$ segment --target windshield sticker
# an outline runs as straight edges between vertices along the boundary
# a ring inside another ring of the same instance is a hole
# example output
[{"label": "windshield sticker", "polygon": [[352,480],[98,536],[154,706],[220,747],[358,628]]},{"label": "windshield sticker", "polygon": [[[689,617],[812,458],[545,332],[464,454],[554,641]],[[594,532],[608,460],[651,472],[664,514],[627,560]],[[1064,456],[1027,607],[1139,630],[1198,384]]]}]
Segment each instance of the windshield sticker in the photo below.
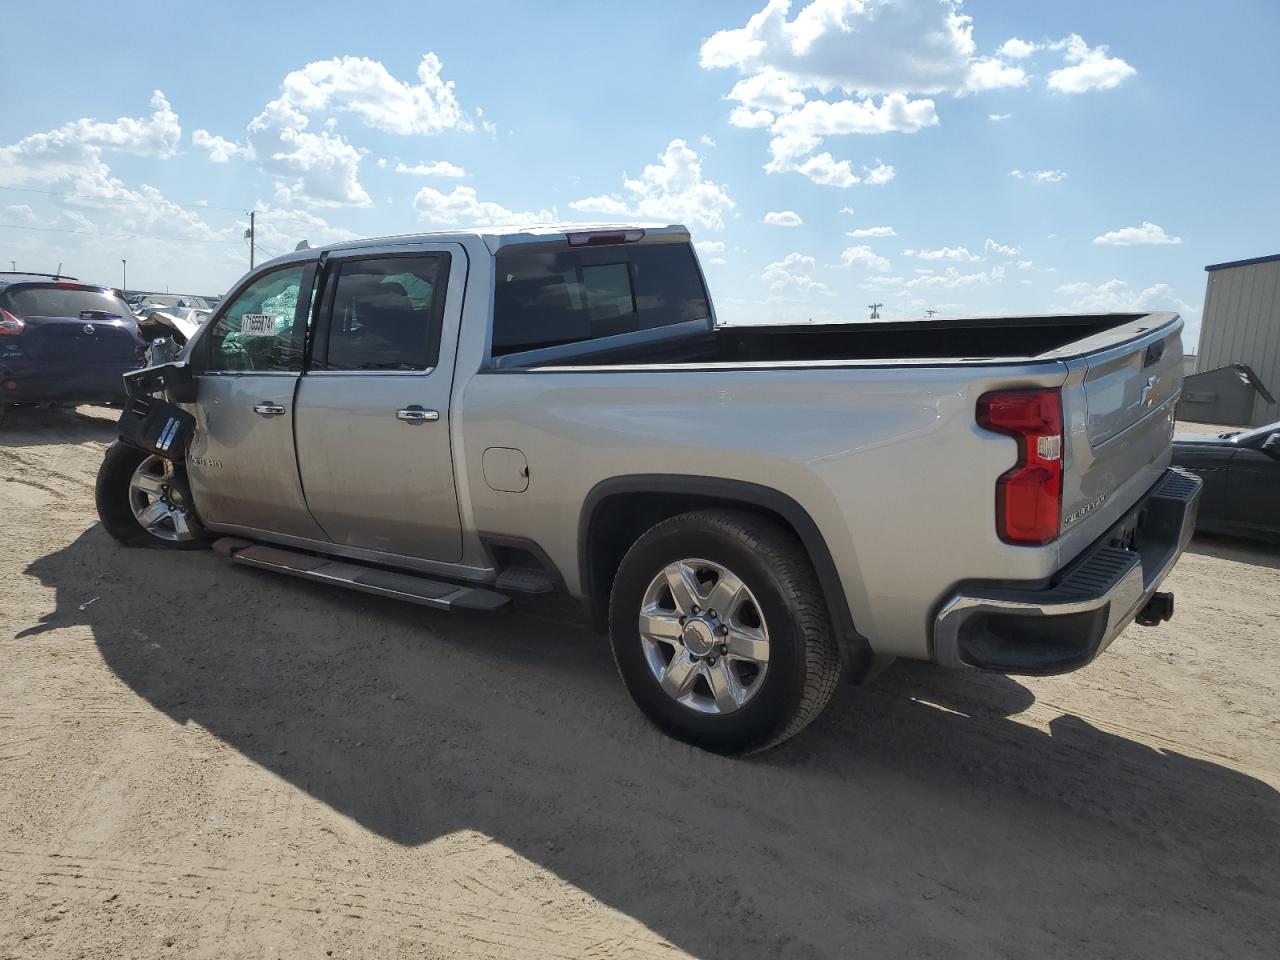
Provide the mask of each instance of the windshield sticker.
[{"label": "windshield sticker", "polygon": [[247,314],[242,317],[241,334],[245,336],[274,336],[277,329],[277,316],[269,314]]}]

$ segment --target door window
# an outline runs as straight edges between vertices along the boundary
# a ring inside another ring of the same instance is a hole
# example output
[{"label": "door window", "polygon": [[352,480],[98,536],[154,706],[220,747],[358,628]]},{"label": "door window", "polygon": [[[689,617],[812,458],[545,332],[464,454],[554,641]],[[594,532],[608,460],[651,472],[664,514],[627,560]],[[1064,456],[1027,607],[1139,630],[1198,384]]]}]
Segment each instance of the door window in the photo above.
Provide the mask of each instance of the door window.
[{"label": "door window", "polygon": [[354,260],[340,263],[330,302],[329,323],[323,362],[312,363],[316,369],[335,371],[422,371],[434,367],[438,358],[444,291],[448,273],[448,255],[437,255]]},{"label": "door window", "polygon": [[311,274],[311,264],[305,263],[279,269],[260,277],[239,293],[221,314],[210,334],[209,371],[231,371],[300,371],[306,323],[295,329],[299,298],[305,281]]}]

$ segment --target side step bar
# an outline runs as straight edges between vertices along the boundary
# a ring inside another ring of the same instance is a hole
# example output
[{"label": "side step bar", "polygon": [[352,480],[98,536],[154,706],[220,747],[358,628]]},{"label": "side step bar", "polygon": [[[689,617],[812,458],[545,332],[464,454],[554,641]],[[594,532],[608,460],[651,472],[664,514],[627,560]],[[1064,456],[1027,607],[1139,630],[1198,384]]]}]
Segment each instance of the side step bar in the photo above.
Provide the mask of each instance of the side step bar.
[{"label": "side step bar", "polygon": [[496,610],[511,602],[508,596],[491,590],[430,579],[409,573],[395,572],[272,546],[232,537],[223,537],[213,544],[214,551],[235,562],[328,584],[442,609]]}]

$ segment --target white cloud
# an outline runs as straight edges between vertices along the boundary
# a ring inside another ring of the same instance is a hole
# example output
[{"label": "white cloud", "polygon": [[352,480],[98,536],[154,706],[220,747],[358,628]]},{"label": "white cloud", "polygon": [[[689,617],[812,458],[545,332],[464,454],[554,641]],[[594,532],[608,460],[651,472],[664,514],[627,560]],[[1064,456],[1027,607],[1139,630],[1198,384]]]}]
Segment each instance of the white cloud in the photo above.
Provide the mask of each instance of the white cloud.
[{"label": "white cloud", "polygon": [[673,139],[654,164],[646,165],[638,179],[624,178],[623,193],[583,198],[568,204],[574,210],[604,213],[618,217],[677,222],[709,229],[724,229],[724,216],[736,206],[724,187],[703,178],[699,155],[682,139]]},{"label": "white cloud", "polygon": [[702,134],[699,139],[701,144],[708,147],[716,147],[717,145],[716,141],[708,134]]},{"label": "white cloud", "polygon": [[785,211],[771,211],[766,213],[763,219],[764,223],[775,226],[794,227],[803,225],[803,221],[799,214],[793,211],[787,210]]},{"label": "white cloud", "polygon": [[[312,246],[357,239],[359,235],[347,229],[330,225],[324,218],[303,209],[274,207],[268,204],[258,203],[256,207],[255,230],[257,241],[261,247],[275,255],[293,250],[299,241],[305,240]],[[241,230],[248,227],[247,217],[238,224]]]},{"label": "white cloud", "polygon": [[995,89],[1026,86],[1028,79],[1026,73],[1021,67],[1008,64],[997,58],[979,58],[971,63],[970,71],[963,92],[979,92]]},{"label": "white cloud", "polygon": [[1102,45],[1091,48],[1078,34],[1073,34],[1053,47],[1065,49],[1064,58],[1069,65],[1051,72],[1046,81],[1049,89],[1062,93],[1072,94],[1095,90],[1112,89],[1137,72],[1134,68],[1121,58],[1108,56],[1108,46]]},{"label": "white cloud", "polygon": [[984,245],[984,253],[989,254],[994,254],[1010,258],[1018,257],[1021,253],[1020,248],[1008,245],[1002,244],[990,238],[986,238]]},{"label": "white cloud", "polygon": [[1063,170],[1051,169],[1031,171],[1024,171],[1020,169],[1010,170],[1010,176],[1019,179],[1027,179],[1039,183],[1055,183],[1060,182],[1068,176]]},{"label": "white cloud", "polygon": [[895,229],[889,226],[873,226],[875,227],[861,228],[846,232],[846,236],[857,239],[860,238],[872,238],[897,237]]},{"label": "white cloud", "polygon": [[31,206],[26,204],[17,204],[4,207],[2,212],[4,221],[21,225],[27,225],[34,224],[37,219]]},{"label": "white cloud", "polygon": [[211,161],[215,163],[226,163],[232,158],[243,153],[243,149],[235,142],[222,137],[210,134],[206,129],[196,129],[192,135],[192,142],[194,146],[207,150]]},{"label": "white cloud", "polygon": [[441,160],[440,161],[423,162],[410,166],[398,161],[394,169],[395,173],[423,176],[436,176],[458,178],[465,177],[466,173],[463,168],[450,162]]},{"label": "white cloud", "polygon": [[1127,227],[1107,232],[1094,238],[1093,244],[1126,246],[1135,245],[1177,245],[1183,242],[1181,237],[1169,236],[1162,226],[1148,222],[1143,222],[1139,227]]},{"label": "white cloud", "polygon": [[1030,56],[1034,52],[1042,48],[1042,45],[1032,42],[1025,41],[1015,37],[1008,40],[1002,45],[999,51],[1000,56],[1012,59],[1023,59]]},{"label": "white cloud", "polygon": [[361,57],[344,56],[313,62],[286,75],[282,84],[282,98],[299,111],[309,114],[329,110],[355,113],[368,126],[393,134],[434,134],[451,128],[471,129],[472,125],[457,101],[453,82],[441,79],[442,63],[435,53],[429,52],[422,57],[417,69],[418,83],[396,80],[381,62]]},{"label": "white cloud", "polygon": [[998,114],[998,113],[987,114],[990,121],[997,122],[1002,122],[1009,119],[1013,116],[1011,113]]},{"label": "white cloud", "polygon": [[287,74],[281,84],[281,95],[267,104],[248,126],[246,155],[255,158],[263,170],[278,180],[277,201],[322,206],[370,206],[373,201],[358,179],[359,164],[364,152],[334,131],[333,116],[327,117],[318,133],[308,129],[315,114],[348,113],[359,117],[366,126],[388,133],[404,135],[432,135],[450,129],[471,131],[475,125],[457,101],[453,82],[441,79],[442,61],[429,51],[419,62],[416,83],[396,79],[380,61],[348,56],[313,62]]},{"label": "white cloud", "polygon": [[704,68],[734,68],[749,76],[771,71],[790,77],[795,86],[876,93],[956,91],[965,87],[974,53],[971,18],[962,15],[956,0],[814,0],[803,7],[789,20],[790,0],[771,0],[742,27],[719,31],[703,43],[699,57]]},{"label": "white cloud", "polygon": [[865,175],[862,181],[869,185],[883,185],[893,180],[896,174],[894,167],[877,160],[877,165],[872,168],[864,168]]},{"label": "white cloud", "polygon": [[469,186],[457,186],[448,194],[431,187],[422,187],[414,197],[413,206],[421,220],[428,223],[448,225],[460,224],[465,225],[523,224],[552,222],[557,219],[555,210],[526,211],[518,212],[491,201],[480,200],[475,189]]},{"label": "white cloud", "polygon": [[754,110],[743,106],[733,108],[728,118],[731,125],[745,129],[764,128],[769,127],[775,120],[774,114],[769,111],[761,109]]},{"label": "white cloud", "polygon": [[839,212],[843,214],[852,215],[856,214],[856,210],[849,206],[842,206]]},{"label": "white cloud", "polygon": [[1035,266],[1032,260],[1018,260],[1015,265],[1020,270],[1026,270],[1031,269]]},{"label": "white cloud", "polygon": [[849,246],[843,250],[840,256],[841,265],[847,267],[858,267],[873,271],[881,272],[888,271],[891,265],[889,260],[875,253],[871,247],[865,245]]},{"label": "white cloud", "polygon": [[[934,249],[924,249],[913,251],[916,257],[923,260],[937,260],[971,262],[976,262],[982,258],[972,254],[963,246],[945,247]],[[909,256],[913,255],[912,251],[904,251],[904,255]]]},{"label": "white cloud", "polygon": [[825,295],[831,292],[826,285],[813,278],[812,274],[816,266],[816,258],[793,251],[780,261],[768,264],[762,274],[762,279],[775,291],[788,290],[803,293],[816,293]]},{"label": "white cloud", "polygon": [[788,75],[772,69],[765,69],[758,73],[738,81],[725,97],[737,102],[748,109],[782,113],[796,108],[804,104],[806,98]]},{"label": "white cloud", "polygon": [[695,243],[695,247],[701,252],[708,254],[718,254],[724,252],[726,246],[723,241],[702,240]]},{"label": "white cloud", "polygon": [[1003,268],[997,268],[989,274],[985,272],[971,273],[962,273],[953,266],[949,266],[943,273],[918,276],[904,285],[910,289],[961,289],[976,286],[986,286],[1003,279]]},{"label": "white cloud", "polygon": [[1058,308],[1087,313],[1099,313],[1133,311],[1172,310],[1186,314],[1198,314],[1198,308],[1182,299],[1168,283],[1158,283],[1137,291],[1133,290],[1127,282],[1118,278],[1096,285],[1085,282],[1062,285],[1055,290],[1062,300]]}]

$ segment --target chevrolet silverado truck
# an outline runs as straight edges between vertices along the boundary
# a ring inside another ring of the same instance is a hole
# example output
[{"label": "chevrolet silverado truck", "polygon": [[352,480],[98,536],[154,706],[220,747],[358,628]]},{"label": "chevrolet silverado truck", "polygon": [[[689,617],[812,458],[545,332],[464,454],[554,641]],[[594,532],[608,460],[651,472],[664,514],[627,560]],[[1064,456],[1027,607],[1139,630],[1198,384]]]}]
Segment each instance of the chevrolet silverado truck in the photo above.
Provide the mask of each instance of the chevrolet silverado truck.
[{"label": "chevrolet silverado truck", "polygon": [[1181,320],[1165,313],[785,326],[719,326],[688,232],[682,226],[626,225],[486,229],[347,242],[279,257],[244,276],[184,348],[180,362],[135,374],[160,388],[138,415],[164,419],[151,443],[113,444],[98,474],[97,503],[105,529],[126,545],[214,549],[236,563],[443,609],[496,610],[518,594],[558,591],[581,601],[592,624],[608,634],[623,683],[642,711],[664,732],[724,754],[758,751],[791,737],[821,712],[842,674],[860,683],[900,656],[967,670],[1050,675],[1087,665],[1133,620],[1152,626],[1172,615],[1172,596],[1158,590],[1193,531],[1200,480],[1170,468],[1174,408],[1182,382]]}]

